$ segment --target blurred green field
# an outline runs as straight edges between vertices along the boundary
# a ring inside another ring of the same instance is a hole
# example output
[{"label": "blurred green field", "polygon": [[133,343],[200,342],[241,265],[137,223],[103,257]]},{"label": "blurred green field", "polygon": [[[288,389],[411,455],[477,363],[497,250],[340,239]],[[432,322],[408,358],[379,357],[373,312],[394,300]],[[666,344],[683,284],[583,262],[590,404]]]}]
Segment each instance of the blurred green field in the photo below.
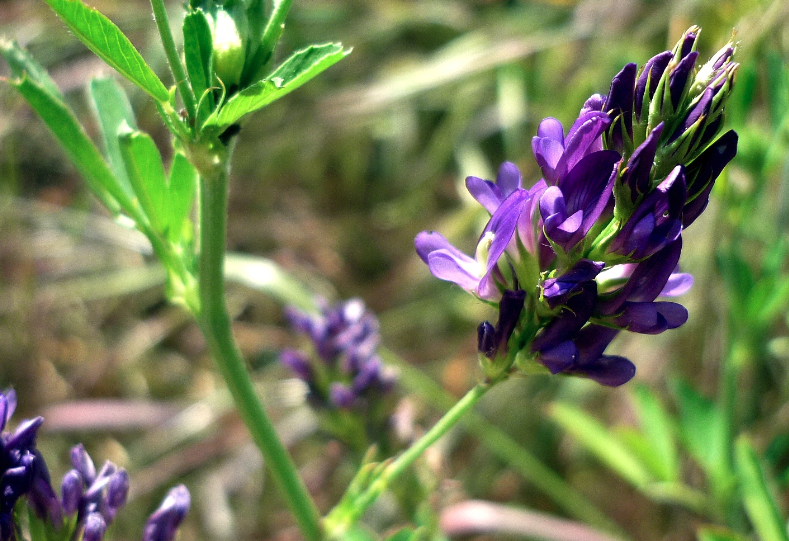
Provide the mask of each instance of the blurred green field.
[{"label": "blurred green field", "polygon": [[[668,48],[693,24],[701,25],[700,56],[707,59],[737,31],[741,66],[726,122],[740,134],[739,154],[717,183],[708,212],[684,234],[683,270],[695,276],[694,288],[682,299],[691,316],[682,328],[659,336],[621,335],[610,349],[635,361],[638,383],[652,389],[674,413],[677,381],[684,380],[704,396],[733,406],[733,432],[749,434],[767,467],[782,517],[789,515],[789,362],[787,232],[789,215],[789,1],[695,1],[297,0],[291,10],[281,55],[311,42],[340,41],[354,53],[313,81],[252,117],[241,129],[232,170],[228,248],[233,252],[271,259],[315,292],[334,300],[359,296],[380,316],[384,345],[459,396],[477,381],[476,325],[492,315],[461,289],[433,278],[413,250],[413,238],[421,230],[436,229],[468,251],[488,216],[467,196],[462,181],[469,174],[491,179],[502,160],[515,161],[528,184],[540,178],[530,147],[540,119],[552,115],[568,126],[589,94],[607,92],[611,79],[627,61],[639,63]],[[143,237],[111,221],[28,105],[6,84],[0,88],[0,387],[14,386],[20,398],[19,418],[41,414],[47,417],[40,445],[56,479],[66,470],[69,446],[82,440],[98,462],[103,456],[130,469],[134,501],[117,520],[115,539],[137,539],[144,519],[171,485],[184,481],[193,492],[193,510],[180,539],[299,539],[291,520],[224,392],[199,332],[182,311],[165,303],[162,272],[152,261]],[[614,390],[576,379],[537,376],[508,382],[487,396],[480,411],[597,505],[632,539],[692,540],[709,518],[635,489],[560,428],[545,412],[554,400],[577,405],[608,426],[637,426],[632,383]],[[238,340],[323,512],[337,501],[353,471],[346,449],[320,432],[275,356],[281,348],[296,343],[284,323],[279,302],[260,291],[235,282],[228,292]],[[471,436],[457,430],[437,451],[435,509],[466,498],[488,499],[564,516],[561,508]],[[0,0],[0,34],[17,40],[48,68],[84,122],[91,122],[84,87],[91,76],[112,72],[68,32],[43,1]],[[123,29],[167,84],[171,83],[147,1],[100,0],[92,3]],[[168,137],[144,93],[124,83],[143,129],[153,134],[165,156],[172,152]],[[421,396],[401,392],[417,427],[429,427],[439,414]],[[696,461],[681,453],[681,469],[687,484],[703,492],[709,481]],[[739,511],[724,514],[718,522],[747,533],[749,520]],[[372,520],[395,521],[383,504]],[[170,2],[174,25],[182,6]],[[469,539],[512,539],[494,534]]]}]

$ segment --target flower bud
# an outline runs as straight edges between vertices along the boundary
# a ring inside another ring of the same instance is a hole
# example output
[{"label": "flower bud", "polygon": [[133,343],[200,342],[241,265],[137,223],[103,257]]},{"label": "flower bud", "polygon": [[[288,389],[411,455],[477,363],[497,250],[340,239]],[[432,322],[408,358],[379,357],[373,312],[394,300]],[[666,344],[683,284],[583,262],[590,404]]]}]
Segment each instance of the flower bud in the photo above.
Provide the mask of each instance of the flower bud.
[{"label": "flower bud", "polygon": [[245,39],[242,21],[238,21],[234,15],[239,14],[243,15],[243,11],[235,9],[233,14],[222,8],[217,8],[212,19],[208,18],[212,27],[213,41],[213,60],[214,72],[222,81],[226,88],[239,84],[243,72],[246,54]]}]

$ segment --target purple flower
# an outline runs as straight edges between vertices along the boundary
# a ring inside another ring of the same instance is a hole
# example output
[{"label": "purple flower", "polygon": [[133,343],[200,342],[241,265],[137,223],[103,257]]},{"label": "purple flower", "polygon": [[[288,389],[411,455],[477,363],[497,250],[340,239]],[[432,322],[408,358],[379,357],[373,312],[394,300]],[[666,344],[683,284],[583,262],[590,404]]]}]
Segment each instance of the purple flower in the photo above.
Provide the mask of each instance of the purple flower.
[{"label": "purple flower", "polygon": [[178,485],[169,491],[159,508],[149,517],[144,528],[142,539],[144,541],[172,541],[175,537],[178,528],[184,519],[190,508],[190,494],[187,488],[183,485]]},{"label": "purple flower", "polygon": [[570,252],[586,235],[603,213],[612,197],[612,192],[617,172],[617,164],[619,160],[619,154],[613,151],[598,151],[585,156],[564,176],[559,181],[558,185],[548,187],[540,199],[540,211],[544,226],[544,234],[551,242],[560,247],[566,252]]},{"label": "purple flower", "polygon": [[[14,433],[0,433],[0,541],[15,539],[17,526],[14,521],[14,507],[19,499],[24,496],[28,497],[34,510],[39,517],[45,519],[50,517],[56,520],[60,517],[57,513],[59,506],[50,510],[51,501],[48,497],[52,492],[49,482],[49,473],[43,458],[36,447],[37,432],[45,419],[41,417],[22,421]],[[0,431],[4,430],[16,408],[16,394],[12,389],[4,393],[0,392]]]},{"label": "purple flower", "polygon": [[554,185],[584,157],[603,148],[601,135],[611,123],[611,118],[606,114],[600,111],[589,110],[583,113],[574,123],[565,137],[562,125],[559,121],[553,118],[546,118],[539,124],[537,136],[532,139],[532,149],[536,160],[543,173],[544,180],[550,185]]},{"label": "purple flower", "polygon": [[331,306],[322,300],[318,302],[320,310],[319,314],[309,314],[293,308],[288,308],[285,313],[295,330],[305,333],[310,339],[319,359],[314,363],[308,355],[294,350],[286,350],[281,353],[280,360],[308,385],[310,399],[317,405],[346,409],[356,406],[380,392],[387,392],[394,385],[394,376],[382,363],[376,352],[380,339],[378,320],[359,298]]},{"label": "purple flower", "polygon": [[706,207],[714,181],[736,152],[737,136],[732,130],[719,137],[725,103],[730,95],[737,66],[732,60],[736,47],[730,43],[699,69],[696,47],[700,29],[691,27],[673,49],[654,56],[640,69],[629,63],[614,78],[606,96],[595,94],[587,100],[566,136],[561,122],[551,117],[541,121],[531,149],[544,177],[527,190],[519,170],[510,162],[502,165],[494,182],[470,176],[465,183],[470,193],[491,215],[477,243],[473,259],[456,248],[437,232],[421,232],[414,241],[419,255],[436,277],[452,282],[499,309],[497,325],[485,321],[478,326],[478,352],[485,375],[492,381],[508,375],[514,365],[529,372],[537,362],[551,372],[584,376],[606,385],[620,385],[633,377],[636,367],[624,357],[605,355],[605,349],[621,330],[653,335],[683,325],[689,316],[682,304],[655,299],[685,293],[692,283],[692,276],[678,272],[682,230],[691,224]]}]

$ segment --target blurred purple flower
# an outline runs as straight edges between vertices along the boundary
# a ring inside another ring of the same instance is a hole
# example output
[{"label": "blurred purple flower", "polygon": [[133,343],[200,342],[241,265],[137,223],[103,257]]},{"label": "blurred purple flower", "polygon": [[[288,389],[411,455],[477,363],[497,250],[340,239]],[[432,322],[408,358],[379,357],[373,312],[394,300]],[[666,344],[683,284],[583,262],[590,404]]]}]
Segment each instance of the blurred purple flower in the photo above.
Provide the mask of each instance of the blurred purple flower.
[{"label": "blurred purple flower", "polygon": [[159,508],[149,517],[144,528],[142,539],[144,541],[172,541],[175,537],[178,528],[186,516],[189,510],[191,501],[188,489],[183,485],[178,485],[169,491]]},{"label": "blurred purple flower", "polygon": [[[15,539],[18,527],[14,521],[14,506],[21,497],[27,496],[37,515],[44,519],[51,518],[56,521],[61,517],[58,515],[59,505],[52,510],[48,507],[51,503],[50,496],[53,492],[49,483],[49,472],[41,454],[36,447],[36,439],[38,430],[44,421],[43,416],[22,421],[14,432],[0,434],[0,541]],[[4,393],[0,391],[0,432],[4,431],[17,406],[16,394],[12,389]],[[59,526],[57,521],[54,526]]]},{"label": "blurred purple flower", "polygon": [[308,385],[310,399],[316,404],[345,409],[353,407],[378,393],[390,390],[394,383],[394,374],[384,366],[377,354],[377,348],[380,341],[379,324],[374,314],[368,310],[359,298],[331,306],[319,300],[319,314],[309,314],[291,307],[286,309],[286,316],[294,329],[308,335],[319,358],[319,366],[314,364],[308,355],[296,350],[284,350],[280,355],[280,360]]}]

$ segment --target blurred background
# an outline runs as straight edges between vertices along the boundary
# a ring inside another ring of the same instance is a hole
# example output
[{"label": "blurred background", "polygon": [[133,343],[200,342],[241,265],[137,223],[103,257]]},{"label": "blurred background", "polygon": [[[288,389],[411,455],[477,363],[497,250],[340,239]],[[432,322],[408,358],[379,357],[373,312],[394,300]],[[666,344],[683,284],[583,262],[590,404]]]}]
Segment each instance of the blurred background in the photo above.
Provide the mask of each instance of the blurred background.
[{"label": "blurred background", "polygon": [[[608,350],[631,358],[638,367],[636,382],[650,388],[672,416],[678,411],[675,389],[682,382],[713,402],[725,394],[722,366],[734,367],[737,394],[734,430],[748,432],[774,478],[773,491],[784,518],[789,500],[789,440],[786,227],[789,216],[789,3],[783,0],[545,0],[297,0],[292,7],[280,52],[282,56],[310,42],[340,41],[354,52],[323,75],[246,121],[239,135],[232,174],[228,250],[272,260],[313,291],[333,300],[360,296],[380,317],[384,345],[458,397],[477,381],[476,325],[493,314],[462,290],[433,278],[413,250],[413,237],[424,229],[436,229],[469,252],[487,217],[462,188],[467,174],[491,179],[503,160],[519,165],[527,185],[540,178],[530,147],[540,119],[552,115],[569,127],[588,95],[607,92],[612,77],[628,62],[642,63],[673,45],[690,25],[701,25],[700,56],[707,59],[737,31],[740,68],[726,123],[740,134],[740,153],[717,183],[708,211],[684,235],[683,269],[696,277],[693,290],[682,299],[691,315],[684,327],[661,336],[623,335]],[[293,539],[291,520],[231,407],[197,329],[180,309],[165,302],[162,270],[152,261],[144,238],[110,220],[38,118],[8,84],[0,88],[0,386],[15,388],[21,403],[15,420],[43,413],[47,419],[40,444],[56,479],[66,470],[70,445],[83,440],[97,463],[107,458],[131,470],[133,503],[117,520],[116,539],[138,539],[141,523],[171,484],[186,482],[195,505],[181,539]],[[507,382],[485,399],[480,411],[513,439],[561,475],[633,539],[691,540],[709,517],[639,491],[572,438],[545,412],[557,400],[582,408],[606,426],[639,426],[630,385],[613,390],[578,380],[540,376]],[[296,342],[284,323],[280,303],[256,289],[233,283],[228,292],[238,340],[323,511],[335,503],[351,473],[345,448],[318,430],[277,359],[277,351]],[[89,77],[112,72],[68,32],[43,1],[0,0],[0,34],[20,41],[51,73],[92,134],[96,134],[84,90]],[[441,448],[434,508],[467,498],[482,498],[566,517],[566,512],[472,436],[457,432]],[[91,3],[122,28],[167,84],[171,84],[147,1],[95,0]],[[153,134],[165,156],[172,151],[168,137],[145,94],[127,85],[141,128]],[[439,413],[416,394],[400,392],[413,424],[428,427]],[[680,451],[682,477],[702,492],[709,483],[701,466]],[[182,5],[170,2],[173,24],[178,24]],[[491,533],[474,539],[519,539]]]}]

